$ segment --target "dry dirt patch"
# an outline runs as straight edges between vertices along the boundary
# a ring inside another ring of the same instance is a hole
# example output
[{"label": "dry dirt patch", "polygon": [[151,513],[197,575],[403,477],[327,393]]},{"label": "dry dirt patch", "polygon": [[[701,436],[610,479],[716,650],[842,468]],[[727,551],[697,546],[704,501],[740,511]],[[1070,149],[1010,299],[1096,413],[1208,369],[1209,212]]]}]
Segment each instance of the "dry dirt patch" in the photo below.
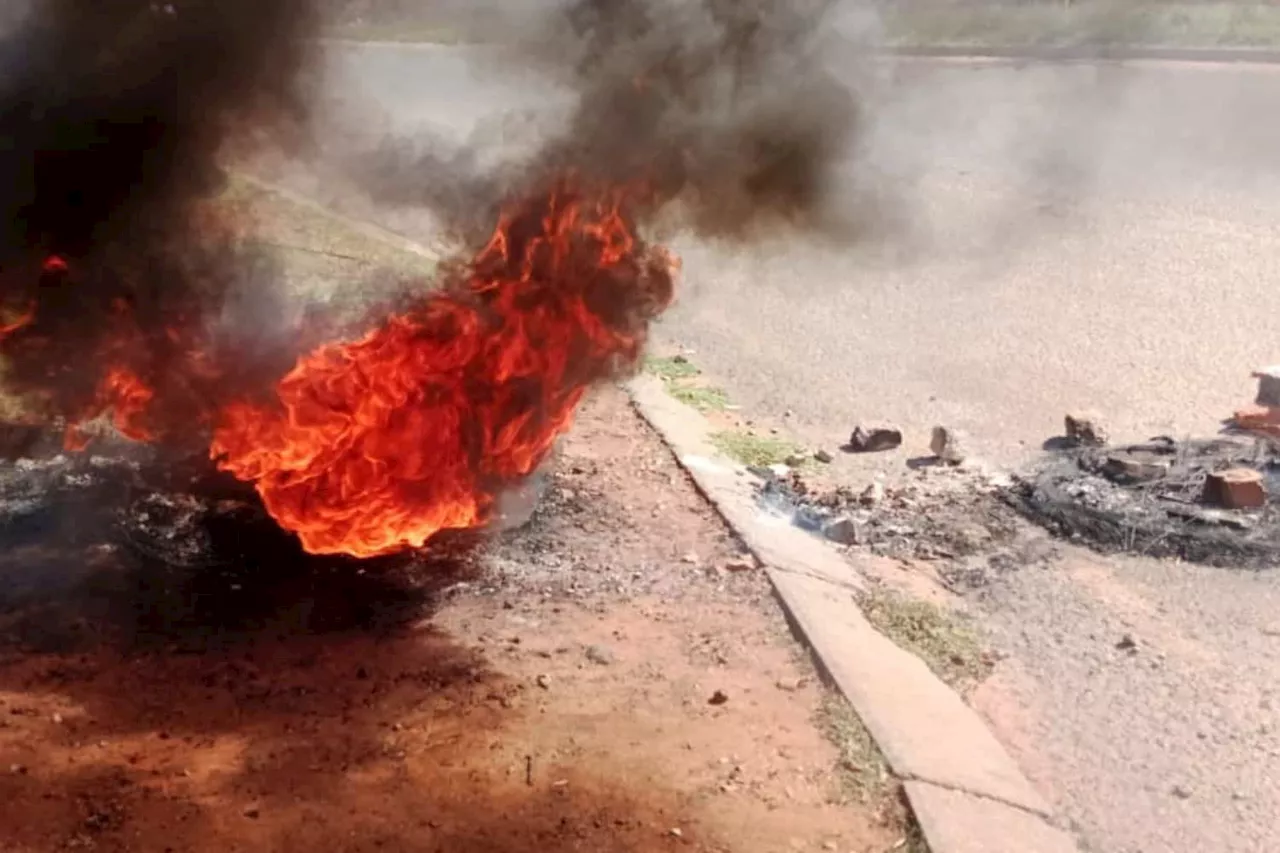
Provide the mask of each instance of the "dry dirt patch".
[{"label": "dry dirt patch", "polygon": [[[101,641],[55,651],[0,645],[0,797],[5,803],[0,849],[36,852],[79,848],[109,851],[531,851],[881,851],[900,836],[868,810],[842,805],[833,771],[839,755],[813,724],[821,692],[756,571],[728,569],[737,546],[694,494],[666,450],[641,427],[620,393],[610,389],[592,399],[557,456],[539,511],[527,527],[438,560],[428,577],[336,577],[289,579],[291,594],[275,589],[269,567],[250,593],[272,604],[256,619],[171,623],[208,641],[196,654],[188,637],[156,635],[144,647]],[[148,617],[119,605],[148,598],[127,583],[107,583],[103,592],[118,606],[85,610],[82,620]],[[116,637],[106,629],[75,636]]]}]

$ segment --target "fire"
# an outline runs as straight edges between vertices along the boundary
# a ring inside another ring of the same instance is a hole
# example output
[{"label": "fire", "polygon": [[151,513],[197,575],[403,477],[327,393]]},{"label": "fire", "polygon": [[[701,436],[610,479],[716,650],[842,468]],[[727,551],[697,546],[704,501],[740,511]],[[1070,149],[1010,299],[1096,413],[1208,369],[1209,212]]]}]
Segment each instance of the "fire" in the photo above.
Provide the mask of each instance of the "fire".
[{"label": "fire", "polygon": [[[211,427],[210,457],[220,469],[255,486],[270,514],[310,552],[368,557],[421,546],[442,530],[486,525],[501,492],[535,470],[570,423],[587,388],[637,364],[649,322],[670,303],[675,260],[637,237],[630,210],[649,201],[642,191],[618,189],[593,192],[565,180],[504,210],[490,240],[461,272],[356,340],[328,343],[302,356],[274,387],[226,385],[224,376],[236,374],[185,314],[147,335],[126,298],[105,306],[111,333],[86,359],[103,367],[70,408],[64,445],[82,450],[91,439],[85,423],[109,412],[116,430],[137,441],[171,441]],[[0,342],[40,350],[57,337],[56,329],[42,327],[37,305],[0,326]],[[77,279],[65,261],[53,255],[44,262],[45,292],[71,294]]]},{"label": "fire", "polygon": [[124,367],[112,366],[99,384],[91,410],[84,419],[69,426],[64,436],[64,447],[69,450],[82,450],[88,446],[90,440],[83,430],[83,422],[111,409],[113,426],[126,437],[142,442],[154,440],[155,435],[145,424],[145,419],[155,394],[154,390],[144,383],[136,374]]},{"label": "fire", "polygon": [[356,341],[325,345],[305,356],[278,383],[271,403],[239,401],[221,409],[210,452],[221,469],[255,485],[269,512],[311,552],[372,556],[423,545],[440,530],[477,527],[487,522],[499,491],[534,471],[572,420],[574,409],[590,385],[637,361],[649,321],[671,301],[673,260],[639,240],[625,209],[627,198],[620,190],[588,196],[566,185],[507,210],[466,275]]}]

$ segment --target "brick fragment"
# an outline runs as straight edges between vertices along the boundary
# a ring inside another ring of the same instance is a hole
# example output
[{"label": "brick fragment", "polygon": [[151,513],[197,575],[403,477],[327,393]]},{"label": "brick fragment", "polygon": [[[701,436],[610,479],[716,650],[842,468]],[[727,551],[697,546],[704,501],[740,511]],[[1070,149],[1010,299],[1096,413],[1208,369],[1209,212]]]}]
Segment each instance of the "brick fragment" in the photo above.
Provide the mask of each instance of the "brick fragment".
[{"label": "brick fragment", "polygon": [[1256,470],[1245,468],[1232,468],[1207,474],[1203,498],[1207,503],[1230,509],[1258,508],[1264,505],[1267,497],[1262,475]]}]

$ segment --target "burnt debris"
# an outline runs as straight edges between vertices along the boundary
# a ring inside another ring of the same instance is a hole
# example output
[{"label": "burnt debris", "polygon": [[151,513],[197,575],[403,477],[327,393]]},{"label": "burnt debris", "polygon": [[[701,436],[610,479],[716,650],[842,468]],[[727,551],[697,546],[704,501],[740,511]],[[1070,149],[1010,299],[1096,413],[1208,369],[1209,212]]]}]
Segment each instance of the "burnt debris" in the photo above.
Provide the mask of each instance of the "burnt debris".
[{"label": "burnt debris", "polygon": [[[474,537],[444,537],[429,550],[367,560],[309,554],[269,516],[252,487],[210,469],[205,458],[107,439],[94,454],[49,453],[0,463],[0,648],[57,649],[107,642],[198,651],[261,635],[391,627],[421,616],[432,598],[473,571]],[[61,435],[49,433],[39,446],[55,449]]]},{"label": "burnt debris", "polygon": [[1118,448],[1085,447],[1052,455],[1024,477],[1005,496],[1023,515],[1054,533],[1105,551],[1175,558],[1218,566],[1265,568],[1280,565],[1280,505],[1268,494],[1252,508],[1232,508],[1218,495],[1223,472],[1254,471],[1260,486],[1280,482],[1280,453],[1271,442],[1239,435],[1214,439],[1178,441],[1166,437]]}]

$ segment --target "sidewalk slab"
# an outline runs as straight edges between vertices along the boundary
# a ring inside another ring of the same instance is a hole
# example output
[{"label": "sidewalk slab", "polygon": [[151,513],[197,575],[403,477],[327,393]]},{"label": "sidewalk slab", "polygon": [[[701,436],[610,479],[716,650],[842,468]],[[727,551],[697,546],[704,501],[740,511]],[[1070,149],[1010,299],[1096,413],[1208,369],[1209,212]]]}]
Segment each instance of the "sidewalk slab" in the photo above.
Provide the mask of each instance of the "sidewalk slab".
[{"label": "sidewalk slab", "polygon": [[659,379],[641,376],[627,385],[636,409],[661,436],[704,495],[764,565],[781,603],[798,634],[809,644],[822,667],[853,706],[897,775],[969,791],[1047,816],[1049,808],[978,715],[916,656],[897,647],[873,628],[860,611],[855,593],[866,586],[862,577],[844,556],[824,541],[792,525],[788,519],[771,517],[756,506],[752,482],[741,469],[720,457],[709,440],[709,425],[699,412],[670,397]]},{"label": "sidewalk slab", "polygon": [[865,581],[842,557],[824,542],[796,527],[786,518],[766,512],[758,506],[752,481],[744,467],[723,458],[710,442],[707,423],[700,413],[668,395],[661,381],[653,377],[641,376],[628,383],[627,389],[640,415],[663,439],[704,497],[710,502],[758,559],[776,572],[789,572],[819,579],[854,590],[865,590]]},{"label": "sidewalk slab", "polygon": [[917,657],[898,647],[869,625],[849,592],[812,578],[786,573],[770,573],[784,606],[841,692],[847,697],[895,772],[904,779],[925,781],[1007,803],[1024,810],[1048,816],[1051,810],[977,714]]},{"label": "sidewalk slab", "polygon": [[907,781],[904,786],[913,811],[931,849],[937,853],[1079,853],[1079,847],[1069,834],[1052,826],[1041,817],[996,801],[919,781]]}]

